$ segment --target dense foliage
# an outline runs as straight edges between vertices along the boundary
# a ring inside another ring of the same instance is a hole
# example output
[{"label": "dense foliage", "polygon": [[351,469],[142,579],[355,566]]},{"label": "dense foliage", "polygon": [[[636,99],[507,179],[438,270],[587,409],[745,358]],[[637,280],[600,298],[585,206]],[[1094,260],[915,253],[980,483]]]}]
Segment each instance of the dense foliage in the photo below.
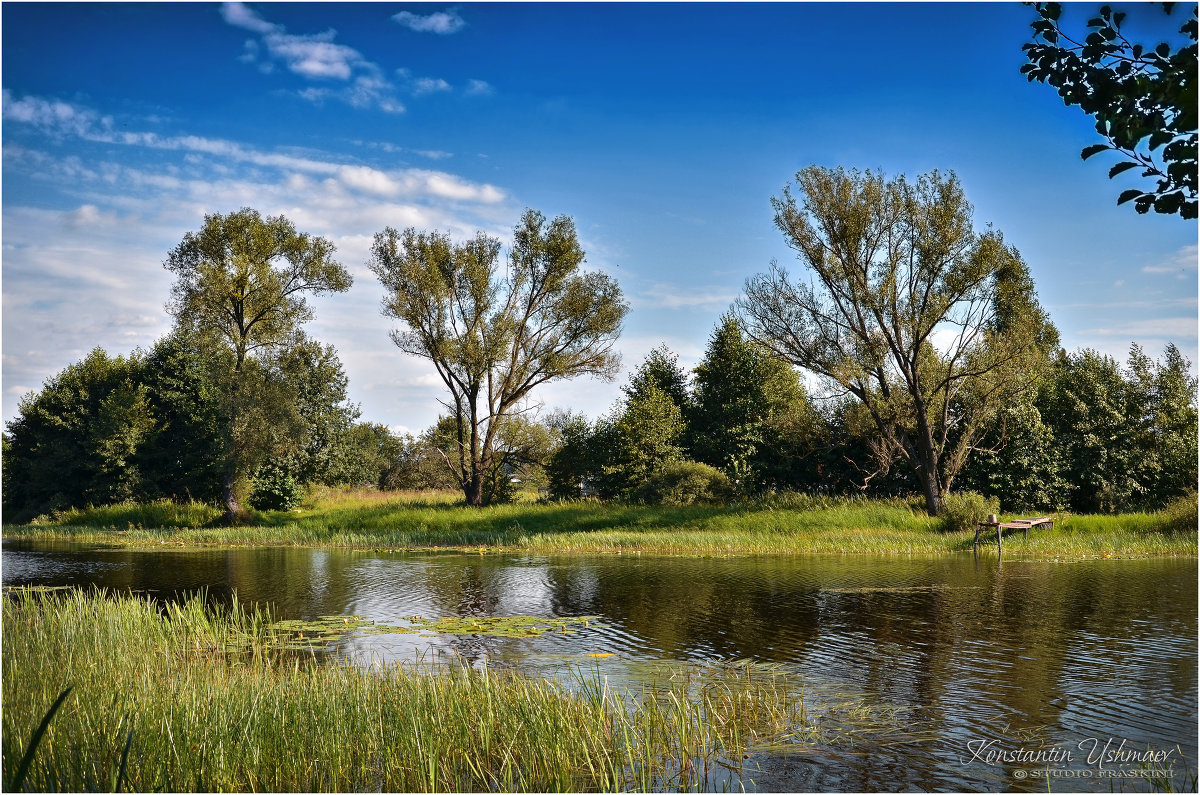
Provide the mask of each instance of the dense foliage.
[{"label": "dense foliage", "polygon": [[[1105,142],[1088,146],[1080,152],[1084,160],[1105,151],[1114,151],[1124,158],[1109,170],[1110,179],[1125,171],[1141,169],[1141,177],[1158,180],[1152,190],[1129,189],[1120,193],[1118,204],[1132,201],[1137,212],[1177,213],[1184,219],[1197,218],[1197,6],[1191,3],[1191,14],[1177,30],[1190,43],[1174,47],[1167,40],[1148,45],[1130,42],[1120,29],[1126,14],[1105,5],[1087,23],[1087,36],[1069,33],[1061,22],[1063,6],[1056,2],[1034,4],[1039,17],[1031,23],[1035,40],[1022,46],[1029,61],[1020,68],[1029,80],[1053,85],[1066,105],[1077,105],[1096,120],[1095,128]],[[1162,3],[1163,12],[1170,16],[1174,3]]]},{"label": "dense foliage", "polygon": [[584,376],[611,377],[620,361],[612,349],[627,310],[618,284],[605,274],[579,270],[585,258],[572,219],[563,216],[548,222],[542,214],[528,209],[515,229],[507,263],[502,261],[500,241],[481,232],[460,245],[442,233],[388,228],[375,236],[369,265],[385,287],[384,315],[401,321],[403,328],[392,331],[392,339],[403,352],[430,361],[450,395],[444,404],[454,425],[453,446],[441,446],[468,504],[485,505],[503,496],[503,474],[508,468],[497,447],[503,434],[515,432],[510,420],[521,412],[532,390],[544,383]]},{"label": "dense foliage", "polygon": [[[416,437],[359,419],[336,350],[304,335],[298,325],[310,315],[301,293],[341,290],[347,285],[326,241],[299,235],[284,219],[262,219],[252,211],[209,217],[201,235],[189,235],[167,262],[177,274],[174,330],[148,350],[115,357],[98,348],[24,397],[3,438],[3,511],[9,522],[124,502],[230,506],[231,495],[259,510],[291,509],[315,485],[392,490],[459,489],[472,504],[500,503],[534,489],[554,500],[594,499],[680,506],[757,500],[763,495],[901,497],[922,493],[931,514],[944,506],[947,526],[967,526],[990,511],[1111,513],[1169,508],[1186,527],[1197,481],[1197,383],[1190,363],[1172,343],[1156,361],[1135,344],[1125,365],[1093,350],[1060,350],[1056,330],[1038,304],[1028,268],[994,231],[977,236],[956,178],[932,174],[913,185],[875,175],[811,169],[798,175],[807,201],[802,208],[788,193],[776,202],[777,222],[820,282],[794,284],[781,270],[752,280],[740,312],[720,318],[696,367],[689,372],[664,344],[631,372],[617,404],[598,419],[559,409],[539,418],[523,398],[544,380],[614,371],[612,346],[626,307],[610,279],[576,272],[582,257],[570,219],[523,218],[505,285],[495,267],[499,243],[484,236],[458,248],[440,235],[389,232],[376,238],[375,266],[389,287],[390,310],[409,326],[394,337],[413,352],[425,344],[451,389],[449,412]],[[223,299],[245,309],[273,290],[274,298],[254,310],[265,322],[231,325],[220,316]],[[833,388],[812,392],[795,364]]]},{"label": "dense foliage", "polygon": [[[63,509],[131,500],[177,499],[224,500],[228,408],[218,382],[230,363],[226,354],[199,349],[177,334],[161,339],[149,352],[136,351],[128,357],[110,357],[100,348],[45,382],[41,391],[26,394],[5,436],[3,471],[3,506],[6,519],[19,521]],[[243,435],[244,455],[264,477],[295,484],[348,482],[346,461],[358,458],[354,424],[359,409],[346,401],[346,379],[333,348],[302,339],[286,353],[247,361],[243,378],[260,398],[255,408],[264,432]],[[247,493],[254,493],[260,484],[247,477]]]},{"label": "dense foliage", "polygon": [[902,458],[915,476],[929,512],[936,515],[990,418],[1032,388],[1033,378],[1058,336],[1037,301],[1026,265],[997,231],[975,232],[971,207],[956,176],[933,171],[911,182],[902,176],[887,181],[882,174],[810,166],[795,175],[796,195],[789,186],[774,202],[776,224],[805,271],[795,280],[780,266],[750,279],[738,304],[750,336],[779,357],[817,376],[829,390],[852,397],[865,409],[874,429],[872,441],[882,470]]},{"label": "dense foliage", "polygon": [[[245,208],[227,215],[207,214],[200,232],[187,233],[179,245],[171,251],[163,265],[177,277],[167,309],[175,319],[178,331],[212,361],[222,357],[230,359],[229,365],[211,369],[213,390],[220,395],[221,417],[220,429],[223,494],[227,521],[237,520],[242,512],[240,501],[253,471],[264,462],[263,454],[273,446],[271,438],[300,425],[314,427],[312,396],[303,393],[331,388],[331,374],[320,372],[297,390],[291,383],[298,367],[319,368],[327,353],[307,343],[300,327],[313,316],[305,295],[346,291],[353,281],[344,267],[332,259],[334,247],[329,240],[299,232],[285,216],[263,218],[256,210]],[[292,362],[298,357],[308,357],[308,362]]]}]

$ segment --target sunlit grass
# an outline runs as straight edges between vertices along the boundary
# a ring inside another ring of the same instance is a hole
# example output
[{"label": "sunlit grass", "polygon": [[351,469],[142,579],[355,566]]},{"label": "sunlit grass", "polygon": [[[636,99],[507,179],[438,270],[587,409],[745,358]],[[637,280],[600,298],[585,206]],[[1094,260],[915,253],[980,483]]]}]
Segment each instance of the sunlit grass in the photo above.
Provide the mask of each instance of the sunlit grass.
[{"label": "sunlit grass", "polygon": [[[463,506],[457,494],[441,492],[404,493],[350,492],[328,489],[315,493],[297,510],[256,514],[250,526],[212,527],[217,509],[191,504],[172,514],[170,504],[122,505],[68,512],[33,525],[4,527],[4,536],[70,540],[132,547],[285,545],[419,550],[520,551],[539,553],[648,553],[686,555],[771,554],[833,554],[934,555],[972,550],[974,531],[944,532],[941,523],[910,501],[786,495],[727,506],[647,506],[591,502],[545,504],[528,501],[479,509]],[[1111,516],[1058,514],[1053,529],[1037,528],[1026,539],[1020,534],[1005,536],[1005,554],[1035,557],[1136,557],[1198,554],[1194,502],[1182,501],[1162,512]],[[981,552],[995,553],[995,531],[983,535]]]},{"label": "sunlit grass", "polygon": [[73,688],[36,750],[25,787],[33,791],[112,790],[119,777],[129,791],[544,791],[696,789],[719,771],[738,768],[745,754],[757,748],[807,742],[812,736],[797,683],[778,672],[735,666],[688,669],[636,694],[613,693],[599,676],[583,674],[574,689],[516,674],[456,667],[423,674],[399,667],[364,668],[309,660],[271,650],[268,616],[236,607],[217,615],[196,598],[162,615],[153,602],[78,592],[51,594],[16,590],[3,598],[3,770],[7,784],[45,710],[68,685]]}]

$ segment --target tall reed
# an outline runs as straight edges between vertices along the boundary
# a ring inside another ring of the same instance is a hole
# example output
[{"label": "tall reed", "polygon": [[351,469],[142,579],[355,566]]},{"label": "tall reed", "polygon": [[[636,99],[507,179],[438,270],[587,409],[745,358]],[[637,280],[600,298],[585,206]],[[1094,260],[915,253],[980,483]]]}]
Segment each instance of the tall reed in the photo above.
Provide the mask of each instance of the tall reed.
[{"label": "tall reed", "polygon": [[117,781],[134,791],[344,791],[645,790],[705,788],[713,776],[728,775],[757,744],[799,742],[808,736],[804,706],[794,682],[776,673],[722,666],[688,674],[635,694],[615,693],[600,676],[583,674],[576,689],[510,672],[451,667],[429,675],[397,667],[364,668],[271,650],[267,615],[238,606],[216,613],[197,598],[164,610],[142,598],[77,592],[55,595],[16,591],[3,597],[3,764],[6,782],[25,753],[31,733],[62,688],[74,687],[34,753],[24,786],[35,791],[112,789]]}]

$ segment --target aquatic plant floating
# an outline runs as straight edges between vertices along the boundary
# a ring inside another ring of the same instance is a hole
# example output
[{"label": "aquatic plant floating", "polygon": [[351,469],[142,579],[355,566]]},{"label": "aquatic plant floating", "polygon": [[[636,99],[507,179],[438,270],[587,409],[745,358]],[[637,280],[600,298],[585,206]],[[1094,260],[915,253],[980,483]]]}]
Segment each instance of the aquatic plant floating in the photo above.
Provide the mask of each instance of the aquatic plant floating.
[{"label": "aquatic plant floating", "polygon": [[590,623],[596,621],[596,617],[570,617],[542,618],[530,616],[497,616],[493,617],[444,617],[436,620],[414,617],[410,619],[413,627],[428,633],[455,635],[480,635],[494,637],[529,638],[551,633],[558,634],[574,634],[579,626],[589,627]]},{"label": "aquatic plant floating", "polygon": [[545,618],[529,616],[469,617],[445,617],[434,619],[414,616],[404,619],[410,626],[398,626],[380,623],[358,616],[323,616],[312,620],[285,620],[272,623],[269,628],[275,633],[276,642],[272,645],[281,648],[319,648],[345,634],[370,635],[423,633],[427,636],[446,635],[477,635],[495,637],[526,638],[538,637],[548,633],[573,635],[579,626],[589,627],[597,618],[592,616]]}]

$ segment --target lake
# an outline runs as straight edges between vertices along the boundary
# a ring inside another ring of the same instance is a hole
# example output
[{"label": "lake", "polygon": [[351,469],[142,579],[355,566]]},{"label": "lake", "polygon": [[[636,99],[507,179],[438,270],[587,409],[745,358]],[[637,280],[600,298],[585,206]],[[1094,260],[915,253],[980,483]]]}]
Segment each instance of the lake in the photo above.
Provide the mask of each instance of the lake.
[{"label": "lake", "polygon": [[[775,791],[1010,790],[1053,791],[1149,791],[1159,771],[1167,770],[1176,789],[1194,789],[1197,754],[1197,563],[1196,559],[1108,560],[1065,562],[975,559],[968,555],[929,558],[828,556],[684,558],[635,555],[544,557],[509,555],[417,555],[372,551],[279,548],[219,550],[138,551],[5,541],[1,561],[4,585],[96,585],[175,599],[204,588],[215,601],[269,604],[280,619],[353,614],[389,624],[410,617],[524,616],[597,616],[600,620],[572,634],[550,633],[534,638],[405,635],[347,636],[336,650],[366,663],[458,658],[469,664],[513,667],[570,684],[578,673],[594,671],[620,686],[635,687],[656,669],[746,660],[798,674],[811,715],[853,729],[835,741],[753,756],[741,780],[724,780],[720,786]],[[868,728],[843,722],[847,703],[874,717]]]}]

